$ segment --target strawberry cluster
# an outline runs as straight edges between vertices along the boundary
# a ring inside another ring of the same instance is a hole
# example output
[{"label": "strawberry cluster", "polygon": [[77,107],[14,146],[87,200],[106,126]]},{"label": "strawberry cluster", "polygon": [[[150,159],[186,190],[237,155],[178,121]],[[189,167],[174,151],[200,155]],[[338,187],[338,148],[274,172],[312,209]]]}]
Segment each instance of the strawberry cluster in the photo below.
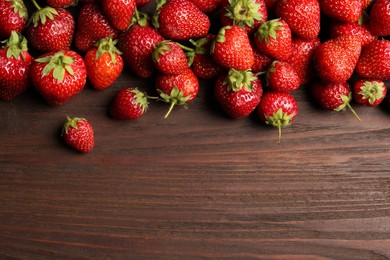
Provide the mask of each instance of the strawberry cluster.
[{"label": "strawberry cluster", "polygon": [[[49,105],[62,105],[68,102],[83,89],[87,82],[96,90],[104,90],[114,83],[125,67],[140,78],[155,78],[156,97],[151,97],[136,88],[125,88],[118,92],[110,108],[111,115],[116,119],[131,120],[139,118],[146,112],[151,99],[169,103],[167,118],[175,105],[186,106],[197,97],[200,87],[199,80],[214,80],[214,97],[229,117],[237,119],[246,117],[255,111],[262,121],[279,129],[279,142],[282,127],[291,124],[298,114],[298,106],[293,92],[304,85],[308,88],[312,96],[324,109],[340,111],[348,107],[359,118],[350,105],[351,101],[368,106],[377,106],[385,99],[387,90],[384,82],[390,78],[390,0],[158,0],[151,16],[140,11],[144,5],[151,5],[150,0],[47,0],[45,7],[39,6],[35,0],[31,0],[36,10],[29,16],[24,0],[0,0],[0,38],[5,43],[0,52],[0,100],[11,100],[23,92],[31,83]],[[82,118],[68,119],[63,135],[73,132],[71,140],[79,140],[88,135],[93,137],[93,131],[78,134],[70,130],[88,122]],[[35,59],[28,51],[28,46],[39,53]],[[84,145],[87,149],[76,149],[82,151],[90,151],[94,145]],[[94,138],[88,138],[90,144]]]}]

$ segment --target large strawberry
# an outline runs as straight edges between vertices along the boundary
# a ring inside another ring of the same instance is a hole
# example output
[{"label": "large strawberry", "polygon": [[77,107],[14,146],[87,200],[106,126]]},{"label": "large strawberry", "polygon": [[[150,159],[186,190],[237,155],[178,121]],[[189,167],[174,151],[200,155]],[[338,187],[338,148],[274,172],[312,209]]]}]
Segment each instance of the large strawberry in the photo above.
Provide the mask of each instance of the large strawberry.
[{"label": "large strawberry", "polygon": [[390,1],[388,0],[376,0],[371,8],[369,24],[369,28],[372,34],[379,36],[386,36],[390,35]]},{"label": "large strawberry", "polygon": [[299,76],[295,69],[292,65],[285,61],[274,61],[270,66],[267,71],[266,77],[269,88],[274,91],[286,92],[290,92],[295,90],[299,88],[301,84],[301,81]]},{"label": "large strawberry", "polygon": [[35,59],[31,67],[30,72],[32,83],[48,104],[53,105],[62,105],[66,103],[81,91],[85,85],[87,76],[86,67],[82,57],[74,51],[68,50],[46,53]]},{"label": "large strawberry", "polygon": [[0,40],[5,39],[10,37],[12,31],[21,32],[24,28],[26,24],[28,17],[28,12],[23,0],[0,0]]},{"label": "large strawberry", "polygon": [[85,56],[84,61],[86,65],[87,72],[87,76],[91,84],[95,89],[102,90],[107,88],[112,85],[122,72],[124,65],[124,63],[121,56],[121,52],[115,47],[117,41],[110,38],[105,38],[98,41],[94,47],[90,48],[87,52]]},{"label": "large strawberry", "polygon": [[379,80],[363,79],[359,79],[354,83],[353,88],[353,98],[357,103],[368,106],[378,106],[384,99],[386,95],[387,91],[386,85],[385,85],[383,81]]},{"label": "large strawberry", "polygon": [[66,121],[63,126],[62,132],[62,136],[67,145],[80,152],[85,153],[91,152],[94,146],[94,131],[92,126],[85,118],[81,118],[77,117],[71,118],[68,116]]},{"label": "large strawberry", "polygon": [[5,47],[0,49],[0,100],[8,101],[13,99],[20,94],[26,90],[29,85],[30,80],[29,77],[29,72],[31,64],[33,60],[32,56],[27,52],[27,43],[26,39],[17,32],[13,31],[10,37],[6,42]]},{"label": "large strawberry", "polygon": [[252,47],[250,43],[249,37],[244,29],[235,25],[222,27],[219,31],[217,37],[213,42],[211,48],[211,54],[216,63],[225,68],[232,69],[241,70],[245,70],[249,69],[253,66],[254,62],[254,56]]},{"label": "large strawberry", "polygon": [[329,26],[329,34],[330,38],[336,38],[340,36],[347,35],[352,35],[356,36],[361,39],[362,45],[362,46],[366,45],[372,41],[376,39],[376,37],[371,33],[367,27],[367,25],[363,23],[362,24],[358,23],[333,22]]},{"label": "large strawberry", "polygon": [[121,31],[126,30],[130,26],[132,17],[135,11],[136,7],[136,0],[102,0],[102,8],[104,13],[111,23],[114,28]]},{"label": "large strawberry", "polygon": [[261,83],[258,77],[249,70],[245,71],[238,71],[233,69],[226,72],[224,72],[219,75],[215,83],[214,90],[214,96],[223,109],[231,118],[238,119],[246,117],[255,110],[260,101],[263,92]]},{"label": "large strawberry", "polygon": [[132,120],[137,119],[144,115],[148,107],[148,99],[147,95],[136,88],[125,88],[120,90],[116,95],[113,102],[110,107],[110,112],[112,117],[116,119],[125,120]]},{"label": "large strawberry", "polygon": [[157,44],[154,49],[152,57],[153,57],[153,61],[155,65],[159,72],[166,74],[176,75],[184,72],[188,67],[188,63],[186,55],[182,48],[180,44],[169,40],[164,40]]},{"label": "large strawberry", "polygon": [[213,13],[217,11],[221,6],[222,2],[222,0],[189,0],[192,2],[203,12],[208,13]]},{"label": "large strawberry", "polygon": [[320,4],[321,11],[328,16],[339,21],[353,23],[358,21],[362,14],[363,9],[362,8],[362,0],[319,0]]}]

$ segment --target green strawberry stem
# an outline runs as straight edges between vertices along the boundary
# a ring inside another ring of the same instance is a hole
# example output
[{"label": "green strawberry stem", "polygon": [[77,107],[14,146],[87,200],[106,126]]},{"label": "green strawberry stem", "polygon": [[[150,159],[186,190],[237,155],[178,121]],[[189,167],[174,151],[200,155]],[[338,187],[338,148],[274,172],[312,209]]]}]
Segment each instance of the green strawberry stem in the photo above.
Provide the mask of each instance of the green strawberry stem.
[{"label": "green strawberry stem", "polygon": [[177,42],[176,43],[185,51],[194,52],[194,49],[181,44]]},{"label": "green strawberry stem", "polygon": [[164,117],[165,119],[168,118],[168,117],[173,109],[173,108],[176,104],[176,101],[174,100],[172,100],[171,104],[168,111],[167,112]]},{"label": "green strawberry stem", "polygon": [[355,116],[360,122],[361,120],[361,118],[359,116],[349,103],[348,102],[347,106],[350,110]]},{"label": "green strawberry stem", "polygon": [[39,10],[41,10],[41,7],[37,4],[36,0],[31,0],[34,6]]},{"label": "green strawberry stem", "polygon": [[282,131],[281,122],[279,121],[277,122],[278,132],[278,139],[277,143],[280,143],[281,141],[281,137]]}]

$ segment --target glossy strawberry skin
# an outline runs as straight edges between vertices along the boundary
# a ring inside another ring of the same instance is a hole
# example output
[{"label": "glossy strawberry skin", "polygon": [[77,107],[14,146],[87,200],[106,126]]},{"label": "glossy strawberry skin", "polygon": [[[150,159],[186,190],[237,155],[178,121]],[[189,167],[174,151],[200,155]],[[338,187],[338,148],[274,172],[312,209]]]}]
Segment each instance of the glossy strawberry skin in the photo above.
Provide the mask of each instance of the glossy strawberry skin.
[{"label": "glossy strawberry skin", "polygon": [[263,122],[267,121],[266,117],[272,117],[274,113],[276,113],[280,108],[285,113],[292,115],[291,121],[295,120],[295,119],[298,114],[298,108],[297,103],[295,99],[291,94],[284,92],[267,91],[263,95],[257,110],[259,117]]},{"label": "glossy strawberry skin", "polygon": [[[28,16],[27,9],[22,0],[15,0],[11,1],[7,0],[0,0],[0,40],[4,39],[9,38],[12,31],[21,32],[24,28],[27,22]],[[21,10],[16,13],[13,7],[14,1],[19,6]]]},{"label": "glossy strawberry skin", "polygon": [[102,9],[104,13],[114,28],[120,31],[124,31],[130,26],[132,17],[134,13],[136,6],[136,0],[102,0]]},{"label": "glossy strawberry skin", "polygon": [[354,23],[358,21],[362,13],[362,0],[319,0],[320,4],[321,11],[328,16],[336,20],[349,23]]},{"label": "glossy strawberry skin", "polygon": [[251,37],[250,40],[251,40],[251,44],[254,54],[254,63],[252,67],[251,66],[251,71],[255,73],[264,72],[267,70],[267,69],[271,64],[274,59],[273,58],[268,56],[258,49],[255,42],[254,37]]},{"label": "glossy strawberry skin", "polygon": [[386,96],[387,90],[386,86],[383,81],[379,80],[362,79],[358,79],[353,85],[353,97],[354,101],[360,104],[367,106],[377,106],[383,101]]},{"label": "glossy strawberry skin", "polygon": [[111,103],[110,112],[113,118],[123,120],[134,120],[139,118],[143,116],[146,111],[147,107],[147,98],[144,94],[133,88],[124,88],[119,91],[116,95],[112,104]]},{"label": "glossy strawberry skin", "polygon": [[364,46],[376,39],[376,38],[368,29],[366,24],[350,23],[339,22],[335,22],[330,25],[329,32],[330,38],[336,38],[340,36],[347,35],[353,35],[359,37],[361,40],[362,46]]},{"label": "glossy strawberry skin", "polygon": [[165,74],[176,75],[183,73],[188,68],[188,64],[186,55],[182,48],[176,42],[170,41],[163,41],[156,45],[153,52],[153,61],[158,71]]},{"label": "glossy strawberry skin", "polygon": [[370,15],[369,28],[372,34],[376,35],[377,36],[386,36],[390,35],[390,1],[386,0],[379,0],[375,1],[371,9]]},{"label": "glossy strawberry skin", "polygon": [[47,0],[47,4],[52,7],[55,8],[66,8],[70,6],[75,5],[78,3],[74,1],[76,0]]},{"label": "glossy strawberry skin", "polygon": [[267,77],[266,75],[268,85],[271,90],[275,91],[286,92],[290,92],[295,90],[299,88],[301,84],[301,82],[298,74],[294,68],[291,64],[285,61],[274,61],[267,71]]},{"label": "glossy strawberry skin", "polygon": [[352,93],[350,87],[347,82],[333,84],[323,83],[319,81],[315,81],[311,87],[312,95],[318,104],[323,108],[329,110],[338,110],[342,106],[343,106],[345,102],[342,98],[342,96],[349,97]]},{"label": "glossy strawberry skin", "polygon": [[222,0],[189,0],[192,2],[203,12],[208,13],[213,13],[217,11],[221,6],[222,4]]},{"label": "glossy strawberry skin", "polygon": [[[76,122],[71,126],[67,126],[67,123],[65,123],[63,129],[62,136],[64,140],[69,146],[78,151],[83,153],[87,153],[92,151],[94,146],[94,130],[92,126],[86,119],[82,118],[77,118],[77,122]],[[68,118],[68,122],[75,119]]]}]

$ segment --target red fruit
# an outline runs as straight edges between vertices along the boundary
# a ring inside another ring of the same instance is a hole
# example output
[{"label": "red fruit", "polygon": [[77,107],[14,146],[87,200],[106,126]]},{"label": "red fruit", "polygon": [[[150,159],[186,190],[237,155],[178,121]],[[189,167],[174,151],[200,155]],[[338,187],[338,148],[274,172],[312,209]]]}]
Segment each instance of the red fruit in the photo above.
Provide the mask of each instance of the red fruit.
[{"label": "red fruit", "polygon": [[142,6],[146,5],[150,3],[150,0],[137,0],[135,1],[136,3],[137,8],[139,5],[139,7]]},{"label": "red fruit", "polygon": [[85,64],[81,56],[75,52],[70,50],[66,50],[64,51],[45,53],[33,61],[30,72],[32,83],[48,104],[53,105],[62,105],[68,102],[73,97],[79,93],[83,88],[85,86],[87,75]]},{"label": "red fruit", "polygon": [[390,1],[388,0],[376,0],[371,8],[369,24],[369,29],[371,33],[377,36],[386,36],[390,35]]},{"label": "red fruit", "polygon": [[214,94],[217,101],[223,109],[231,118],[238,119],[246,117],[255,110],[260,101],[263,92],[260,80],[250,71],[245,71],[229,70],[228,72],[224,72],[219,75],[215,83]]},{"label": "red fruit", "polygon": [[147,95],[136,88],[124,88],[119,91],[115,97],[110,109],[111,114],[114,118],[122,120],[134,120],[139,118],[144,115],[148,107],[148,102]]},{"label": "red fruit", "polygon": [[258,115],[260,119],[267,124],[278,128],[278,144],[281,140],[281,128],[290,125],[295,119],[298,114],[298,108],[296,100],[291,94],[284,92],[280,92],[270,91],[264,93],[257,109]]},{"label": "red fruit", "polygon": [[336,38],[340,36],[347,35],[351,35],[356,36],[360,39],[361,39],[362,46],[366,45],[372,41],[376,39],[376,37],[368,30],[367,25],[363,24],[361,25],[357,23],[350,23],[336,22],[331,24],[329,28],[330,38]]},{"label": "red fruit", "polygon": [[75,22],[72,15],[66,9],[55,9],[51,7],[44,7],[35,12],[32,16],[32,21],[26,29],[26,37],[31,45],[33,47],[41,52],[48,52],[64,50],[70,48],[72,42],[75,26]]},{"label": "red fruit", "polygon": [[203,12],[208,13],[213,13],[217,11],[221,6],[222,0],[189,0],[192,2]]},{"label": "red fruit", "polygon": [[292,65],[285,61],[274,61],[268,69],[267,72],[266,77],[269,88],[274,91],[284,92],[288,92],[293,91],[299,88],[301,84],[300,78],[296,71]]},{"label": "red fruit", "polygon": [[110,22],[113,27],[118,30],[123,31],[127,29],[130,26],[132,18],[136,8],[136,0],[102,0],[102,8],[104,13]]},{"label": "red fruit", "polygon": [[318,0],[279,0],[276,6],[276,16],[287,22],[293,34],[304,39],[310,40],[318,37],[320,30],[320,5]]},{"label": "red fruit", "polygon": [[20,94],[26,90],[29,85],[30,80],[29,77],[29,72],[30,68],[33,58],[27,51],[27,43],[26,39],[17,32],[13,31],[9,39],[6,43],[6,46],[0,49],[0,100],[8,101],[13,99]]},{"label": "red fruit", "polygon": [[19,32],[23,30],[28,18],[28,12],[23,0],[0,0],[0,40],[5,39],[10,37],[12,31]]},{"label": "red fruit", "polygon": [[155,26],[163,36],[169,39],[179,41],[203,37],[207,35],[210,27],[210,21],[207,15],[205,14],[196,7],[196,5],[189,0],[159,0],[154,19],[154,24]]},{"label": "red fruit", "polygon": [[211,54],[215,62],[224,68],[240,70],[248,70],[253,66],[254,62],[254,56],[252,47],[250,43],[249,37],[244,29],[235,25],[222,27],[219,31],[217,37],[213,42],[211,48]]},{"label": "red fruit", "polygon": [[291,54],[291,44],[292,40],[291,31],[288,25],[284,20],[279,19],[275,19],[264,22],[260,27],[255,34],[255,40],[257,48],[265,54],[279,60],[284,60],[288,59]]},{"label": "red fruit", "polygon": [[195,99],[198,93],[199,89],[199,82],[197,78],[190,68],[181,74],[177,75],[171,75],[161,74],[157,75],[156,80],[156,88],[160,94],[162,100],[166,102],[171,104],[169,109],[164,117],[167,118],[175,105],[182,105],[186,108],[188,103]]},{"label": "red fruit", "polygon": [[94,45],[97,41],[101,39],[110,37],[116,40],[117,34],[117,30],[110,24],[108,20],[103,13],[98,4],[94,3],[90,4],[86,4],[82,6],[78,15],[76,32],[75,33],[75,45],[78,50],[85,52]]},{"label": "red fruit", "polygon": [[122,72],[124,65],[124,63],[121,56],[120,57],[121,52],[115,47],[116,41],[114,41],[110,38],[104,38],[97,42],[96,46],[89,49],[85,56],[84,61],[86,65],[87,72],[87,76],[91,84],[95,89],[102,90],[107,88],[112,85]]},{"label": "red fruit", "polygon": [[177,75],[183,73],[188,67],[188,63],[187,58],[185,53],[178,43],[168,40],[164,40],[157,44],[154,48],[153,54],[152,55],[154,64],[159,72],[166,74]]},{"label": "red fruit", "polygon": [[353,23],[358,21],[362,14],[363,9],[362,8],[362,0],[319,0],[320,4],[321,11],[328,16],[336,20],[349,23]]},{"label": "red fruit", "polygon": [[374,1],[372,0],[362,0],[362,9],[364,10],[370,6],[370,4]]},{"label": "red fruit", "polygon": [[378,106],[384,99],[386,95],[387,91],[386,85],[385,85],[383,81],[379,80],[361,79],[359,79],[354,83],[353,88],[353,97],[356,102],[363,105],[370,106]]},{"label": "red fruit", "polygon": [[92,125],[84,118],[79,118],[77,117],[73,118],[67,117],[67,121],[65,123],[63,127],[62,135],[67,145],[80,152],[85,153],[92,151],[94,144],[94,131]]},{"label": "red fruit", "polygon": [[362,77],[367,78],[377,79],[385,81],[390,79],[390,41],[383,39],[381,40],[376,40],[367,45],[363,47],[362,52],[356,66],[356,71],[358,75]]},{"label": "red fruit", "polygon": [[77,5],[78,1],[76,0],[48,0],[46,1],[49,6],[55,8],[66,8],[70,6],[74,6]]}]

